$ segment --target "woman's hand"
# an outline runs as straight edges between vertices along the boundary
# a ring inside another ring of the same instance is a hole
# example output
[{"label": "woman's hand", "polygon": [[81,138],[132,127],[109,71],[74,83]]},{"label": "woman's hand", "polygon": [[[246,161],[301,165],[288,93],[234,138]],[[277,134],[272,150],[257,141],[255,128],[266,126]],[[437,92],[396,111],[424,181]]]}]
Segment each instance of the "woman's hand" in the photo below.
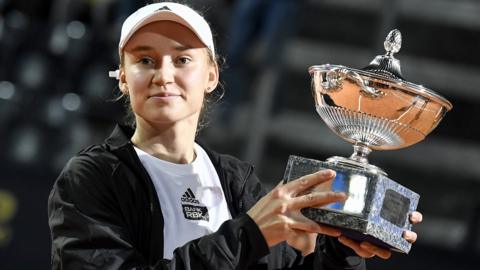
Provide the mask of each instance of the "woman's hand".
[{"label": "woman's hand", "polygon": [[312,193],[304,194],[311,188],[324,182],[331,180],[335,177],[335,172],[331,170],[323,170],[316,173],[305,176],[285,184],[280,183],[271,191],[253,206],[247,213],[256,223],[260,229],[269,247],[271,247],[279,243],[287,240],[290,245],[306,254],[315,248],[316,238],[316,233],[337,237],[341,235],[340,230],[324,225],[320,225],[302,215],[300,209],[308,207],[318,207],[346,199],[346,194],[329,191],[324,191],[320,192],[314,191]]},{"label": "woman's hand", "polygon": [[[302,256],[306,256],[314,252],[317,242],[318,233],[306,233],[308,232],[294,230],[292,234],[291,233],[287,239],[287,242],[289,246],[293,247],[302,253]],[[330,227],[333,233],[334,230],[339,230],[332,227]],[[342,232],[337,231],[339,237],[341,233]],[[323,225],[321,226],[328,227],[327,225]],[[336,235],[330,234],[330,236],[334,236]]]},{"label": "woman's hand", "polygon": [[[381,258],[386,259],[390,258],[391,254],[390,250],[378,247],[367,242],[363,242],[359,243],[341,235],[338,239],[341,243],[349,247],[357,253],[357,255],[366,258],[370,258],[376,256]],[[408,242],[413,243],[417,240],[417,233],[410,231],[405,231],[402,237],[408,241]],[[410,221],[414,224],[420,223],[423,217],[421,213],[414,211],[410,217]]]}]

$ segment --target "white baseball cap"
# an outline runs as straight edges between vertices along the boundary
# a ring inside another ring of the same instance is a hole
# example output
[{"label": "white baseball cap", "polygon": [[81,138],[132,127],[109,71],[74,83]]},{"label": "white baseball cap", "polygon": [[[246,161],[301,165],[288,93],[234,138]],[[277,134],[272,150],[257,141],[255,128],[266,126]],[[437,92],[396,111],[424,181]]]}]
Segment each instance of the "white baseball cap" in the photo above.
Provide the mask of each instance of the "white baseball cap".
[{"label": "white baseball cap", "polygon": [[[166,2],[161,2],[147,5],[139,9],[129,16],[124,22],[122,26],[120,39],[118,48],[120,56],[126,44],[136,31],[147,24],[158,21],[171,21],[176,22],[190,29],[211,52],[215,56],[215,51],[212,33],[210,27],[204,18],[195,11],[189,7],[178,3]],[[109,77],[119,78],[119,70],[114,71],[109,71]]]}]

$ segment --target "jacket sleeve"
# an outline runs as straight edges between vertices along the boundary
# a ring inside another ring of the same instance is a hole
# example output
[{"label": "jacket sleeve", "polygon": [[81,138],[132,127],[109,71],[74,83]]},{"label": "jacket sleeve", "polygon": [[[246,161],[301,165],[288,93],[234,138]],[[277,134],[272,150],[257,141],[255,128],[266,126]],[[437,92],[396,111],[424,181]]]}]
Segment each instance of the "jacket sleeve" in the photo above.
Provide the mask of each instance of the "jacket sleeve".
[{"label": "jacket sleeve", "polygon": [[48,212],[49,224],[52,236],[52,269],[192,269],[247,269],[249,265],[255,262],[269,252],[261,233],[255,223],[245,214],[224,223],[217,232],[192,241],[175,250],[173,260],[160,260],[149,265],[146,257],[137,246],[134,233],[128,229],[124,211],[118,205],[120,200],[128,200],[128,198],[119,198],[115,196],[114,187],[108,184],[109,173],[88,158],[82,157],[76,157],[70,161],[55,183],[49,197],[48,206]]},{"label": "jacket sleeve", "polygon": [[[266,258],[269,269],[278,269],[333,270],[343,270],[347,269],[356,270],[365,270],[366,268],[364,259],[358,256],[349,248],[340,243],[336,238],[323,235],[318,235],[315,252],[305,257],[302,256],[300,252],[291,247],[285,242],[282,243],[272,248],[270,253]],[[242,193],[242,201],[245,206],[245,212],[256,203],[266,193],[259,180],[252,170],[246,181],[245,189]]]}]

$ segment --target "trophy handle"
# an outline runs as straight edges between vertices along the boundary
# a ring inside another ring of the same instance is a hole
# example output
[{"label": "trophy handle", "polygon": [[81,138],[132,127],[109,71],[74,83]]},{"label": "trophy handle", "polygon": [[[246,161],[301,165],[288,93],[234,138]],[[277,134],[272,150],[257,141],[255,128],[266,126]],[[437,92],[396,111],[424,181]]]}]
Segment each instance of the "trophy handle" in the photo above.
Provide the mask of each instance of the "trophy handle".
[{"label": "trophy handle", "polygon": [[342,83],[344,79],[348,78],[354,81],[358,85],[360,86],[362,94],[370,98],[378,98],[384,96],[384,92],[381,91],[373,87],[367,85],[366,81],[356,72],[343,67],[336,67],[326,72],[325,80],[322,84],[323,89],[328,92],[337,91],[342,89]]}]

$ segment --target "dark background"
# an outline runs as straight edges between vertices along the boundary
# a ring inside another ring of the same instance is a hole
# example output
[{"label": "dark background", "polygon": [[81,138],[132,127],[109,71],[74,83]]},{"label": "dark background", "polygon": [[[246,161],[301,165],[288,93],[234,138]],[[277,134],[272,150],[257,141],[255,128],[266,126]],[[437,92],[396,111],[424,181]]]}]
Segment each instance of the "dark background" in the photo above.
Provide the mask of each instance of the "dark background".
[{"label": "dark background", "polygon": [[[351,147],[333,134],[316,114],[310,92],[308,69],[311,65],[329,63],[358,68],[365,66],[375,55],[383,53],[383,39],[390,29],[399,28],[403,35],[403,47],[398,56],[406,79],[433,89],[451,101],[455,107],[425,141],[404,150],[371,153],[371,162],[385,169],[391,178],[421,194],[419,209],[424,215],[424,222],[414,227],[420,236],[409,255],[396,254],[389,260],[372,259],[367,263],[373,269],[474,269],[479,263],[473,259],[480,255],[480,121],[480,0],[399,0],[395,1],[367,0],[314,0],[296,1],[278,0],[274,5],[285,4],[284,9],[258,7],[236,25],[232,21],[239,13],[240,1],[186,1],[204,13],[215,31],[218,50],[226,59],[223,81],[227,95],[211,117],[211,125],[202,131],[199,138],[218,151],[229,153],[253,162],[265,185],[272,186],[281,179],[288,155],[294,154],[323,160],[333,155],[350,155]],[[70,156],[89,144],[101,142],[110,132],[115,122],[123,119],[123,103],[112,101],[118,94],[115,80],[108,78],[107,71],[115,69],[118,62],[117,47],[121,18],[146,1],[86,0],[0,0],[0,269],[50,269],[50,238],[46,215],[48,193],[57,175]],[[248,41],[239,41],[240,32],[248,28],[264,30]],[[265,19],[271,16],[274,23],[269,26]]]}]

